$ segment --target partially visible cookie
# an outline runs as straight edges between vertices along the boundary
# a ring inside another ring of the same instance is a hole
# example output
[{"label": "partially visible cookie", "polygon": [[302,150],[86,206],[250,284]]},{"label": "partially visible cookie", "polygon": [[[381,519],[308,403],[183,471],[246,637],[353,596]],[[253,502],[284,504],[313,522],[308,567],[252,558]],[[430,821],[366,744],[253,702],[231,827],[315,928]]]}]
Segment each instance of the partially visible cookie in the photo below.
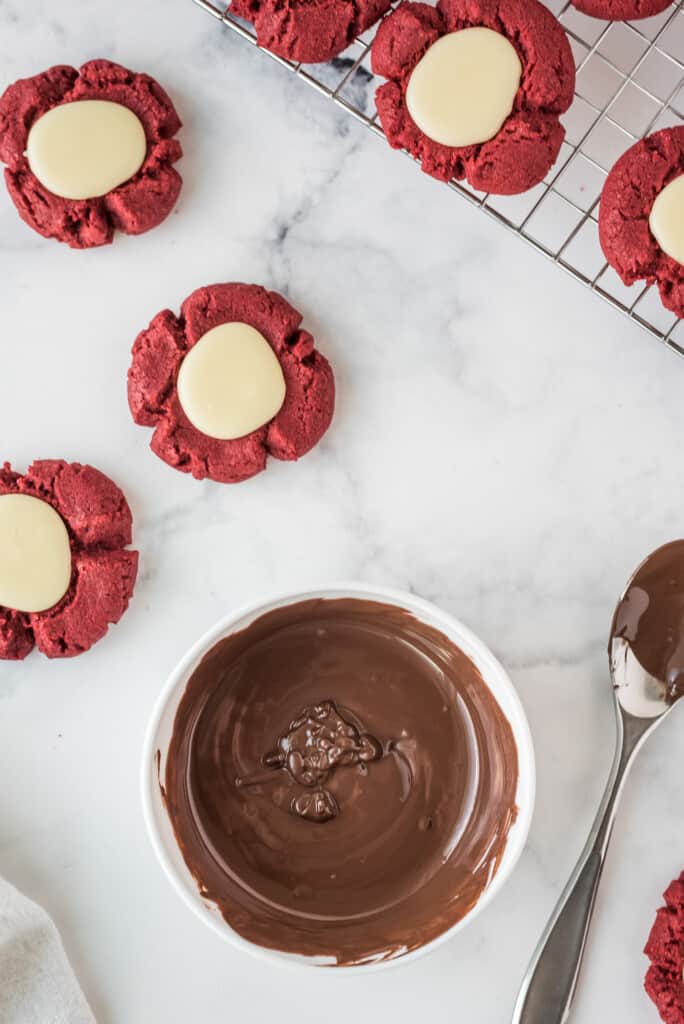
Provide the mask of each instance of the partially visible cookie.
[{"label": "partially visible cookie", "polygon": [[500,194],[522,193],[542,180],[555,161],[565,134],[558,116],[568,109],[574,94],[575,66],[567,36],[553,14],[537,0],[439,0],[436,7],[404,0],[381,24],[372,47],[372,70],[389,80],[376,91],[376,105],[387,140],[393,148],[403,148],[421,162],[423,171],[443,181],[465,178],[475,189]]},{"label": "partially visible cookie", "polygon": [[664,306],[679,316],[684,316],[684,252],[677,242],[678,237],[684,241],[684,126],[661,130],[636,143],[621,156],[609,173],[602,191],[599,214],[599,238],[606,259],[628,286],[640,280],[657,284]]},{"label": "partially visible cookie", "polygon": [[651,962],[645,978],[645,989],[655,1004],[665,1024],[684,1024],[684,871],[677,879],[671,882],[664,894],[665,905],[658,910],[644,952]]},{"label": "partially visible cookie", "polygon": [[669,6],[671,0],[572,0],[573,6],[582,13],[597,18],[610,21],[636,20],[653,16],[659,14]]},{"label": "partially visible cookie", "polygon": [[118,622],[128,606],[137,575],[138,553],[126,547],[131,542],[132,516],[123,493],[107,476],[90,466],[56,460],[35,461],[24,475],[14,472],[8,462],[0,468],[0,659],[23,659],[35,646],[49,658],[70,657],[83,653],[106,634],[108,625]]},{"label": "partially visible cookie", "polygon": [[173,166],[183,153],[175,136],[182,124],[168,95],[154,79],[106,60],[94,60],[78,69],[60,65],[9,86],[0,99],[0,161],[6,164],[5,177],[8,191],[22,219],[42,236],[63,242],[74,248],[87,248],[110,243],[115,230],[137,235],[155,227],[170,214],[180,191],[182,179]]},{"label": "partially visible cookie", "polygon": [[348,47],[355,37],[375,23],[391,7],[391,0],[232,0],[230,11],[254,24],[259,45],[286,59],[304,63],[315,63],[330,60]]},{"label": "partially visible cookie", "polygon": [[134,342],[128,378],[128,401],[136,424],[154,427],[151,449],[170,466],[200,479],[208,478],[221,483],[238,483],[264,470],[269,455],[282,460],[296,460],[310,450],[327,430],[333,415],[335,390],[333,372],[327,360],[316,350],[312,336],[300,327],[302,316],[280,295],[255,285],[233,283],[208,286],[195,291],[183,302],[180,318],[168,309],[160,312]]}]

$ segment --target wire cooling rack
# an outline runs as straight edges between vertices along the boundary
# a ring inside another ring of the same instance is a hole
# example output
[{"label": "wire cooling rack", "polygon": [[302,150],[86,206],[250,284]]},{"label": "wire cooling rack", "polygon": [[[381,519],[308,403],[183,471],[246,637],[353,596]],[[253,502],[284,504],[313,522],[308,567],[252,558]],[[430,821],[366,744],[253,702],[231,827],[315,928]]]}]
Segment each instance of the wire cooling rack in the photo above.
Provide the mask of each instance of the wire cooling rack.
[{"label": "wire cooling rack", "polygon": [[[478,192],[461,182],[451,181],[447,186],[483,210],[673,350],[684,356],[684,323],[663,308],[656,287],[638,283],[627,289],[604,259],[598,240],[598,207],[603,182],[616,159],[639,138],[661,128],[684,122],[684,11],[680,0],[660,15],[632,23],[607,22],[585,16],[564,0],[545,0],[568,34],[577,66],[576,99],[563,118],[567,136],[557,160],[544,182],[521,196],[504,197]],[[302,65],[265,53],[374,132],[384,138],[375,110],[374,93],[381,80],[370,71],[370,52],[377,25],[357,38],[342,55],[324,64]],[[254,28],[211,0],[192,1],[256,47]]]}]

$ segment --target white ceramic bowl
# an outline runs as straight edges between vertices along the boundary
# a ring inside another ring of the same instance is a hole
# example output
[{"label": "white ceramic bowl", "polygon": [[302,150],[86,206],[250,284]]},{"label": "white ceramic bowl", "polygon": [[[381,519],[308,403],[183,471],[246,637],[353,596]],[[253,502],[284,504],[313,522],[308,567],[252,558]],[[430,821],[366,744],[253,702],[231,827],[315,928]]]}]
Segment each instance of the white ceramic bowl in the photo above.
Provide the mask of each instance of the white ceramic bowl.
[{"label": "white ceramic bowl", "polygon": [[343,968],[345,973],[365,973],[409,962],[442,944],[474,920],[507,881],[522,852],[531,823],[535,792],[535,768],[532,741],[524,711],[509,676],[487,647],[467,627],[434,605],[411,594],[378,586],[351,583],[325,586],[301,592],[282,594],[238,609],[226,615],[194,644],[170,675],[157,701],[148,727],[144,744],[141,779],[143,811],[152,844],[164,871],[183,900],[213,931],[239,948],[268,961],[308,967],[332,966],[323,959],[299,956],[264,948],[245,940],[226,923],[215,904],[203,898],[183,859],[161,796],[159,780],[164,778],[167,752],[177,708],[191,674],[201,659],[219,639],[247,627],[252,621],[278,607],[313,598],[359,598],[393,605],[408,611],[424,623],[443,632],[474,662],[510,723],[516,741],[519,759],[519,775],[516,799],[520,814],[510,831],[501,863],[492,881],[475,906],[456,924],[433,940],[410,952],[394,959]]}]

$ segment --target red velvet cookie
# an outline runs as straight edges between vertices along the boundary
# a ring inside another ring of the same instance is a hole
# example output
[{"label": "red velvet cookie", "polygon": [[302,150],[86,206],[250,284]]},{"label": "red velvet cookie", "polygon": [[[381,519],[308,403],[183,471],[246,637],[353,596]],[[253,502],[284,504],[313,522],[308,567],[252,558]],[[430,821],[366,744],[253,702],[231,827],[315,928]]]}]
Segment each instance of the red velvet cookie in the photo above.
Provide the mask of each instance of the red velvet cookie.
[{"label": "red velvet cookie", "polygon": [[669,6],[671,0],[572,0],[573,6],[582,13],[597,18],[610,21],[636,20],[653,16],[659,14]]},{"label": "red velvet cookie", "polygon": [[8,495],[24,495],[48,504],[57,512],[66,528],[71,556],[71,580],[63,597],[52,607],[40,612],[26,612],[0,606],[0,659],[23,659],[35,646],[49,658],[70,657],[83,653],[104,636],[109,624],[117,623],[126,609],[133,591],[137,572],[138,553],[125,547],[131,542],[132,520],[130,509],[122,492],[108,477],[90,466],[56,460],[35,461],[24,475],[13,472],[8,462],[0,470],[0,503]]},{"label": "red velvet cookie", "polygon": [[347,48],[355,37],[375,23],[391,7],[391,0],[232,0],[230,11],[254,24],[259,45],[286,59],[304,63],[315,63],[329,60]]},{"label": "red velvet cookie", "polygon": [[649,217],[656,198],[669,183],[684,173],[684,127],[662,129],[636,143],[620,157],[608,175],[602,191],[599,214],[599,237],[606,259],[628,286],[641,279],[649,283],[657,283],[664,306],[679,316],[684,316],[684,267],[661,249],[649,227]]},{"label": "red velvet cookie", "polygon": [[[77,69],[67,66],[57,66],[31,78],[20,80],[9,87],[0,99],[0,160],[6,164],[5,177],[8,190],[22,219],[42,236],[59,240],[74,248],[87,248],[111,243],[115,229],[130,234],[139,234],[154,228],[170,214],[183,182],[173,165],[182,155],[180,143],[173,137],[182,125],[169,97],[155,80],[106,60],[94,60]],[[138,118],[144,132],[146,147],[143,163],[134,175],[106,194],[84,199],[69,199],[53,193],[33,173],[26,153],[31,129],[42,116],[62,105],[87,100],[109,101],[127,108]]]},{"label": "red velvet cookie", "polygon": [[[310,450],[321,438],[331,422],[334,406],[334,375],[328,362],[315,348],[312,336],[300,328],[302,317],[282,296],[255,285],[233,283],[213,285],[196,290],[183,302],[180,318],[168,309],[160,312],[134,342],[128,380],[129,404],[136,424],[155,427],[150,448],[173,468],[222,483],[240,482],[264,470],[269,455],[282,460],[295,460]],[[217,327],[229,324],[249,325],[259,332],[276,357],[282,371],[284,401],[272,419],[243,436],[227,440],[206,434],[191,423],[179,399],[178,378],[187,355]]]},{"label": "red velvet cookie", "polygon": [[658,909],[644,952],[651,962],[645,978],[645,989],[655,1004],[665,1024],[684,1024],[684,871],[677,880],[672,881],[664,894],[665,906]]},{"label": "red velvet cookie", "polygon": [[[421,162],[423,171],[443,181],[464,178],[477,190],[501,194],[516,194],[527,190],[542,180],[555,161],[565,134],[558,116],[569,108],[574,93],[575,65],[566,34],[550,11],[536,0],[438,0],[436,8],[406,0],[380,25],[372,49],[372,70],[389,80],[376,91],[376,106],[389,144],[394,148],[403,148]],[[511,113],[495,136],[482,143],[465,146],[442,145],[421,131],[409,113],[406,96],[411,75],[430,47],[445,35],[480,26],[502,34],[513,45],[522,66],[522,75]]]}]

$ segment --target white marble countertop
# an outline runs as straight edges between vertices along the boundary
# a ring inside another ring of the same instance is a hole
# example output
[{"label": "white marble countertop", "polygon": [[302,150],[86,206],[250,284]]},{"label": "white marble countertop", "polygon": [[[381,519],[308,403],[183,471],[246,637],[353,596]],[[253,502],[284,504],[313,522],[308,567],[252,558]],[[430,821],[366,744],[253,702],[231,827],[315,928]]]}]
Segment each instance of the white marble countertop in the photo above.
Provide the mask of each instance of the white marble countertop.
[{"label": "white marble countertop", "polygon": [[[19,469],[40,456],[91,462],[117,479],[131,501],[142,568],[130,612],[87,656],[52,664],[38,655],[0,666],[0,871],[53,914],[100,1024],[262,1023],[346,1024],[353,1009],[367,1019],[506,1024],[530,952],[582,845],[606,777],[614,739],[605,642],[614,603],[631,570],[649,550],[681,533],[684,480],[682,461],[684,363],[341,113],[185,1],[112,4],[109,0],[0,0],[0,86],[49,66],[105,56],[156,75],[176,100],[184,121],[184,190],[176,212],[160,229],[101,250],[75,252],[33,234],[21,224],[4,192],[0,195],[0,290],[3,314],[0,413],[1,454]],[[478,632],[510,670],[530,718],[538,761],[538,804],[527,850],[506,888],[471,928],[428,957],[397,971],[359,978],[317,973],[306,979],[266,966],[226,946],[187,911],[160,872],[144,831],[138,791],[140,749],[146,721],[166,674],[197,635],[232,606],[268,591],[343,576],[409,588],[449,609]],[[339,397],[334,425],[321,445],[298,465],[276,463],[254,481],[232,488],[194,481],[165,467],[148,449],[149,432],[134,426],[126,405],[125,378],[132,340],[153,314],[205,283],[235,279],[260,282],[285,292],[301,310],[336,369]],[[628,785],[602,887],[573,1024],[645,1024],[658,1018],[640,987],[646,964],[641,951],[663,888],[684,866],[681,776],[684,734],[677,711],[645,750]]]}]

